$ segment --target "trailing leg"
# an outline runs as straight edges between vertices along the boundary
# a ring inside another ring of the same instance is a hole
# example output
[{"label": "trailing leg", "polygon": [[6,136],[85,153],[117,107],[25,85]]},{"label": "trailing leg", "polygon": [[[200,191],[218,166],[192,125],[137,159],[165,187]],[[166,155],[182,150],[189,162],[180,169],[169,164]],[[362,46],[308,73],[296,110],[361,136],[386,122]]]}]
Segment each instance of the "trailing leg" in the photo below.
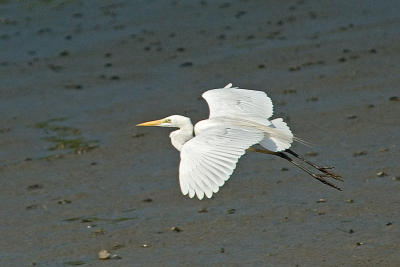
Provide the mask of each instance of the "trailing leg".
[{"label": "trailing leg", "polygon": [[287,149],[284,151],[292,155],[302,161],[313,167],[318,170],[324,173],[329,175],[331,178],[336,179],[342,181],[341,176],[330,171],[330,169],[332,169],[335,167],[321,167],[314,163],[303,158],[293,151],[289,149]]},{"label": "trailing leg", "polygon": [[287,155],[282,152],[274,152],[269,150],[253,148],[249,148],[248,151],[256,152],[260,153],[269,154],[273,155],[278,156],[288,161],[292,164],[299,168],[314,178],[325,184],[330,186],[336,189],[341,191],[341,189],[335,185],[328,181],[323,178],[332,178],[338,179],[332,176],[331,174],[322,172],[324,173],[322,174],[317,174],[312,172],[306,168],[294,161]]}]

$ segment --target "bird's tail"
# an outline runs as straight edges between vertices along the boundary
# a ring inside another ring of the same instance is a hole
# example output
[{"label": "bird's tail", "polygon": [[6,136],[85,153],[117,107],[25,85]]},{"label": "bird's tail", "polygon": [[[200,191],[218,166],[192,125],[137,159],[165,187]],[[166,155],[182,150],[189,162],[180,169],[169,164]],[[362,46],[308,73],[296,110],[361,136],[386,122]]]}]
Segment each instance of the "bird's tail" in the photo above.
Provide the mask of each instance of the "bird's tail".
[{"label": "bird's tail", "polygon": [[291,144],[294,140],[298,141],[298,138],[294,137],[290,129],[287,125],[282,118],[278,118],[271,121],[272,125],[268,126],[269,129],[266,132],[265,138],[260,142],[260,145],[269,150],[277,152],[278,151],[282,151],[286,149],[290,148]]}]

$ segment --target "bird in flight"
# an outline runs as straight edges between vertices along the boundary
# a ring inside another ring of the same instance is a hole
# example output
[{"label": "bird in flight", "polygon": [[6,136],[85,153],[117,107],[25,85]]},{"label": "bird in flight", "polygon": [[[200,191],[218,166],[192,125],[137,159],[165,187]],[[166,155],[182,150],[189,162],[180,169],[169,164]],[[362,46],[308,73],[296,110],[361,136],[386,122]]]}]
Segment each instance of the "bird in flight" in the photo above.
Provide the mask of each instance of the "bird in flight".
[{"label": "bird in flight", "polygon": [[[227,181],[233,172],[240,157],[247,152],[256,152],[278,156],[288,161],[321,182],[341,191],[341,189],[326,179],[331,178],[342,181],[341,177],[330,170],[334,167],[321,167],[303,158],[290,149],[293,141],[303,142],[302,140],[294,136],[289,128],[282,118],[267,120],[273,115],[273,105],[271,99],[262,91],[242,89],[235,87],[230,83],[225,88],[208,90],[201,95],[207,102],[210,110],[209,119],[200,121],[193,127],[190,118],[179,115],[174,115],[161,119],[138,124],[137,126],[151,126],[172,127],[180,128],[170,133],[172,145],[180,152],[179,181],[182,193],[192,198],[196,195],[201,200],[205,196],[209,198]],[[303,166],[308,165],[318,171],[317,173]],[[263,148],[256,148],[251,146],[258,144]],[[296,162],[292,157],[297,158]]]}]

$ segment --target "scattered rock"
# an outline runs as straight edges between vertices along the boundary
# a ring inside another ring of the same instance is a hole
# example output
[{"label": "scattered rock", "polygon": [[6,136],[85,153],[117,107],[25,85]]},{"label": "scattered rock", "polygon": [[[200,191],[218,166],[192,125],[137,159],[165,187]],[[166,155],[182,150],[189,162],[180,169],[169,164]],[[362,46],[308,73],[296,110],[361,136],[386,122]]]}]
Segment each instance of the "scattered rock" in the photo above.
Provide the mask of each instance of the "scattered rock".
[{"label": "scattered rock", "polygon": [[351,234],[353,234],[355,231],[352,229],[351,228],[348,232]]},{"label": "scattered rock", "polygon": [[36,190],[44,188],[43,187],[43,185],[39,184],[32,184],[34,185],[29,185],[27,188],[28,191]]},{"label": "scattered rock", "polygon": [[316,201],[318,203],[325,203],[326,201],[326,200],[322,198]]},{"label": "scattered rock", "polygon": [[400,101],[400,98],[397,96],[393,96],[388,99],[391,101]]},{"label": "scattered rock", "polygon": [[386,226],[389,226],[393,224],[392,222],[388,222],[387,224],[386,222]]},{"label": "scattered rock", "polygon": [[120,77],[117,75],[112,75],[110,78],[110,80],[120,80]]},{"label": "scattered rock", "polygon": [[229,214],[234,214],[236,211],[236,209],[228,209],[227,212]]},{"label": "scattered rock", "polygon": [[285,167],[283,167],[282,166],[281,171],[289,171],[289,169]]},{"label": "scattered rock", "polygon": [[61,57],[65,57],[69,55],[69,51],[65,50],[59,53],[60,58]]},{"label": "scattered rock", "polygon": [[352,199],[347,199],[346,202],[349,203],[354,203],[354,200]]},{"label": "scattered rock", "polygon": [[374,54],[378,53],[377,52],[377,50],[375,49],[371,49],[370,48],[369,53]]},{"label": "scattered rock", "polygon": [[72,89],[79,90],[83,89],[83,86],[79,84],[69,84],[64,86],[66,87],[64,88],[68,89]]},{"label": "scattered rock", "polygon": [[346,62],[346,58],[344,57],[342,57],[338,59],[338,62]]},{"label": "scattered rock", "polygon": [[143,199],[142,202],[144,202],[149,203],[154,201],[150,198],[145,198],[147,199]]},{"label": "scattered rock", "polygon": [[101,260],[106,260],[110,258],[111,254],[106,250],[101,250],[98,254],[98,258]]},{"label": "scattered rock", "polygon": [[394,181],[400,181],[400,176],[396,176],[392,178]]},{"label": "scattered rock", "polygon": [[309,151],[311,152],[307,152],[306,155],[312,157],[316,156],[319,154],[317,152]]},{"label": "scattered rock", "polygon": [[349,115],[345,117],[348,119],[356,119],[357,117],[357,115]]},{"label": "scattered rock", "polygon": [[62,200],[58,200],[57,203],[61,205],[69,204],[72,202],[70,200],[64,199],[60,199]]},{"label": "scattered rock", "polygon": [[356,244],[357,246],[361,246],[365,244],[364,242],[357,242]]},{"label": "scattered rock", "polygon": [[193,66],[193,63],[191,62],[185,62],[181,64],[180,67],[188,67]]},{"label": "scattered rock", "polygon": [[294,71],[298,71],[302,68],[299,66],[294,66],[296,67],[291,67],[290,66],[289,71],[293,72]]},{"label": "scattered rock", "polygon": [[183,230],[178,227],[175,226],[170,229],[170,230],[174,232],[180,232]]},{"label": "scattered rock", "polygon": [[145,133],[140,133],[138,134],[133,134],[132,137],[137,138],[146,136],[145,135]]},{"label": "scattered rock", "polygon": [[353,153],[353,156],[356,157],[360,156],[367,155],[367,151],[357,151]]},{"label": "scattered rock", "polygon": [[152,246],[149,244],[142,244],[141,247],[146,248],[148,248]]},{"label": "scattered rock", "polygon": [[198,211],[198,213],[207,213],[208,211],[208,209],[206,208],[200,208]]},{"label": "scattered rock", "polygon": [[220,253],[224,253],[225,251],[225,249],[224,248],[220,248]]},{"label": "scattered rock", "polygon": [[380,171],[375,174],[379,177],[387,176],[387,175],[384,171]]},{"label": "scattered rock", "polygon": [[263,64],[259,64],[258,67],[260,69],[264,69],[266,66]]},{"label": "scattered rock", "polygon": [[235,14],[235,18],[237,18],[237,19],[241,17],[246,14],[246,11],[239,11]]},{"label": "scattered rock", "polygon": [[38,207],[38,205],[36,204],[31,204],[33,205],[26,206],[25,209],[28,210],[37,209]]}]

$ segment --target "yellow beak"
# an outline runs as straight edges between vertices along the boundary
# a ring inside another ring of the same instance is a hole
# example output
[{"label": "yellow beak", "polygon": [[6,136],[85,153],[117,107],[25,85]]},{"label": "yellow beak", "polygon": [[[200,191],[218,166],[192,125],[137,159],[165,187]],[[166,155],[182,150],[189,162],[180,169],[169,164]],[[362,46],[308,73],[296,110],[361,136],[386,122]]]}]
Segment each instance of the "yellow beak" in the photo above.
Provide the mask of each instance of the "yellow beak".
[{"label": "yellow beak", "polygon": [[163,120],[159,119],[161,120],[156,120],[142,123],[135,125],[138,126],[158,126],[163,123]]}]

